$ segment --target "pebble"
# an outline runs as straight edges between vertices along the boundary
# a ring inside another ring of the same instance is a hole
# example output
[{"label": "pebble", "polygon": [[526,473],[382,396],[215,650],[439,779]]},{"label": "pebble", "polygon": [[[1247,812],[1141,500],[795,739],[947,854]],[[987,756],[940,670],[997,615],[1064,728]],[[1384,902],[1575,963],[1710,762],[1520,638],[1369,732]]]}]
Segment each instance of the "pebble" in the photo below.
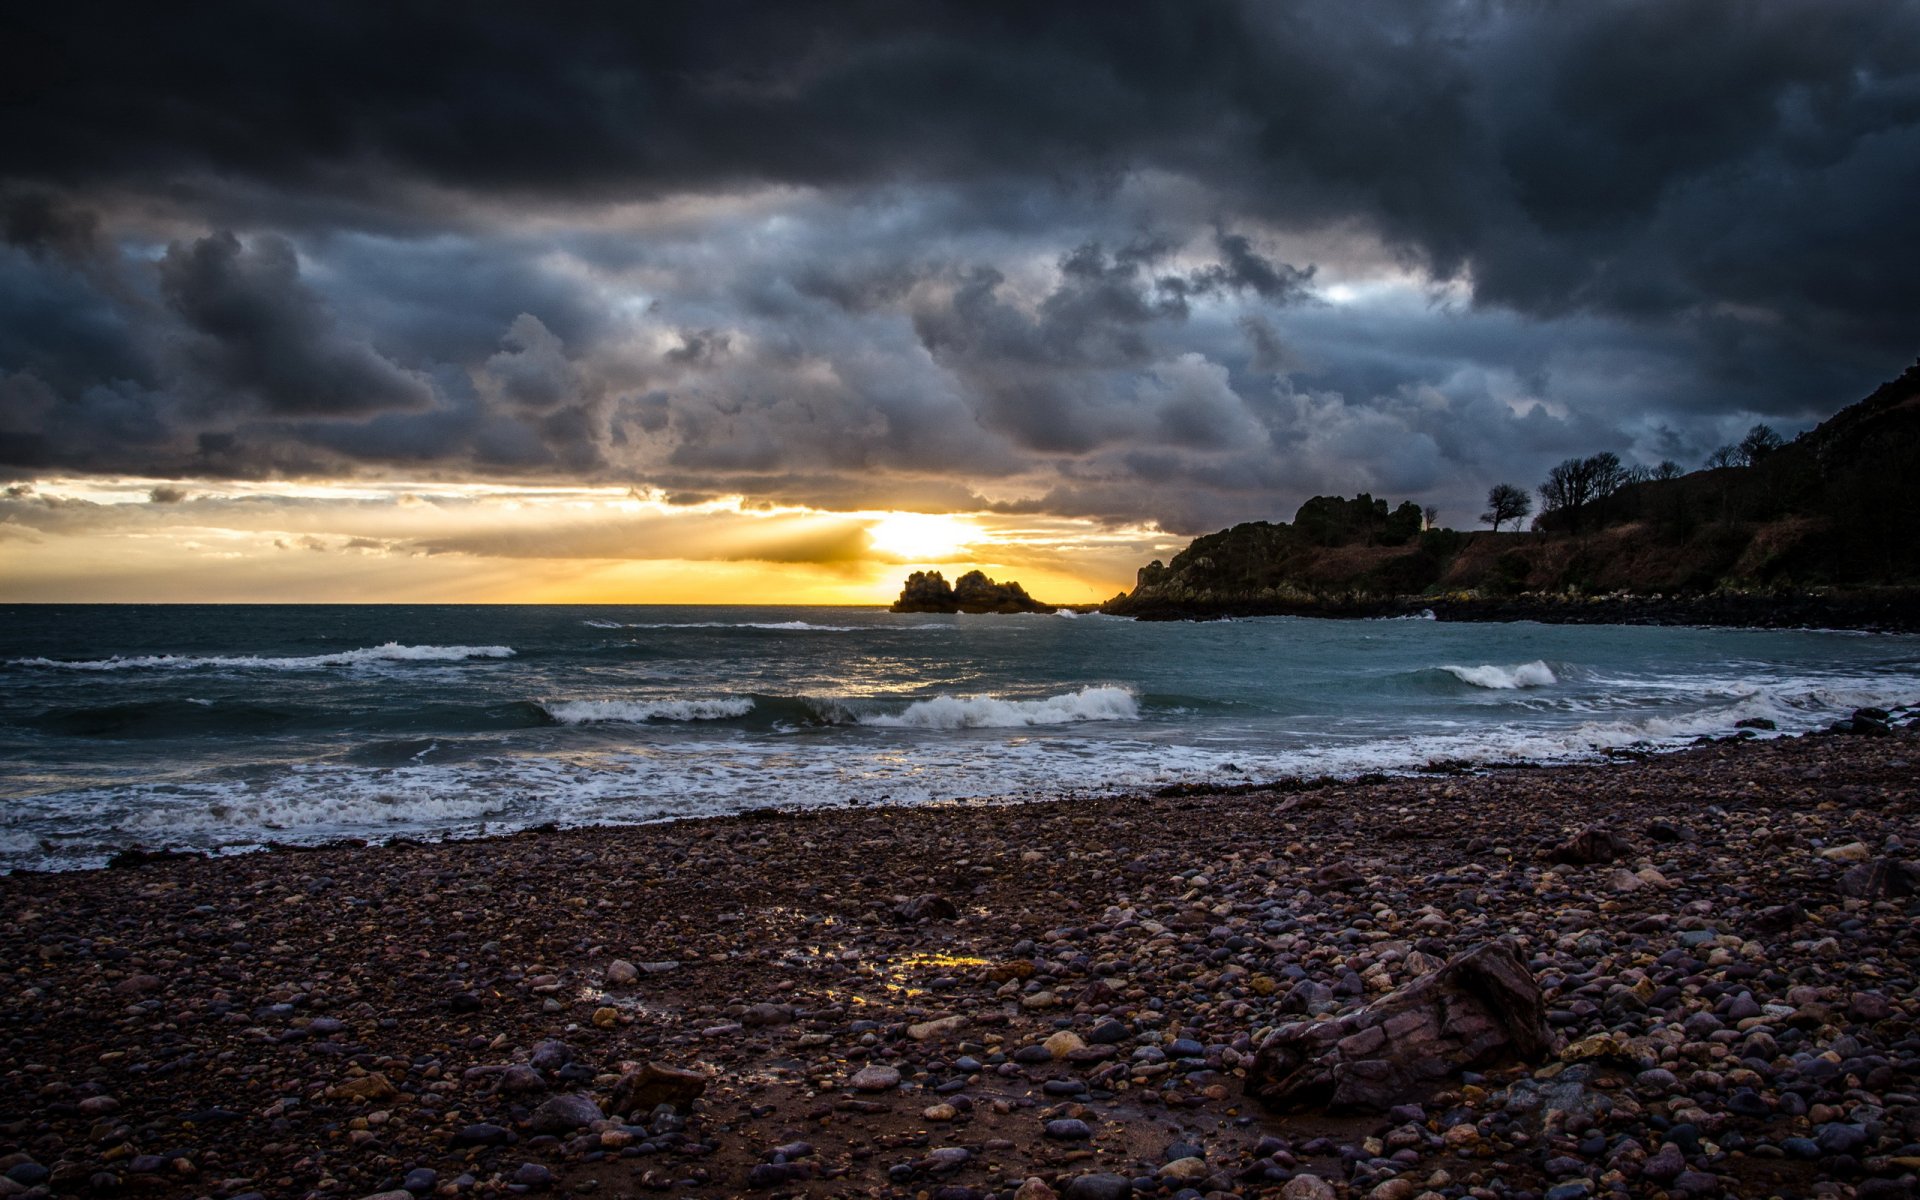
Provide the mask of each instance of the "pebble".
[{"label": "pebble", "polygon": [[[603,1194],[924,1193],[932,1200],[1128,1191],[1191,1200],[1219,1192],[1319,1200],[1569,1200],[1752,1191],[1889,1200],[1920,1165],[1912,1118],[1920,1107],[1920,896],[1910,890],[1913,735],[1902,712],[1888,736],[1713,745],[1641,762],[1049,805],[834,811],[518,835],[494,840],[150,862],[110,874],[0,877],[8,1087],[0,1090],[0,1189],[198,1195],[482,1196],[560,1186],[518,1173],[522,1162]],[[1394,1101],[1386,1122],[1333,1138],[1308,1137],[1245,1100],[1240,1085],[1265,1030],[1374,1003],[1473,944],[1511,935],[1566,1048],[1516,1071],[1466,1071]],[[1596,827],[1584,846],[1605,861],[1552,862],[1555,852]],[[609,923],[659,964],[610,955]],[[647,995],[613,1005],[601,990],[638,985]],[[1858,844],[1871,852],[1858,863],[1817,853]]]},{"label": "pebble", "polygon": [[1089,1174],[1076,1177],[1068,1183],[1063,1194],[1065,1200],[1129,1200],[1134,1190],[1132,1182],[1128,1177],[1110,1174]]},{"label": "pebble", "polygon": [[898,1069],[882,1065],[871,1065],[860,1070],[851,1076],[848,1082],[850,1087],[857,1091],[870,1092],[884,1092],[895,1088],[901,1083],[901,1075]]}]

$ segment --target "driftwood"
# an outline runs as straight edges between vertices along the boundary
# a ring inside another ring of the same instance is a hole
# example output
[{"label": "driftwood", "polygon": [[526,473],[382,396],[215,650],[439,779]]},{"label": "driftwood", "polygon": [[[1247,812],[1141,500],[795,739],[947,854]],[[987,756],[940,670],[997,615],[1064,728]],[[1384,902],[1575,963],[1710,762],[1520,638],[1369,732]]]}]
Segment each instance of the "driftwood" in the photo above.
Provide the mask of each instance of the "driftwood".
[{"label": "driftwood", "polygon": [[1438,970],[1388,994],[1367,1007],[1332,1020],[1293,1023],[1274,1030],[1257,1049],[1245,1083],[1247,1094],[1278,1110],[1316,1109],[1384,1111],[1414,1098],[1430,1083],[1459,1071],[1540,1058],[1552,1050],[1555,1038],[1545,1022],[1545,1007],[1540,988],[1509,942],[1487,942],[1449,960]]}]

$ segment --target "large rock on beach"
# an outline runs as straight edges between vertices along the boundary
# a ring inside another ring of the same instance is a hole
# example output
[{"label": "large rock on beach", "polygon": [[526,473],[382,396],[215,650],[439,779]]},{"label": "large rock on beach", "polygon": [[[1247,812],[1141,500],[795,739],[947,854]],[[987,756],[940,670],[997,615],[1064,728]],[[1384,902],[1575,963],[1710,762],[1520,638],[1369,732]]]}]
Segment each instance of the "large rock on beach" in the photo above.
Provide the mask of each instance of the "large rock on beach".
[{"label": "large rock on beach", "polygon": [[1433,1082],[1463,1070],[1541,1058],[1554,1047],[1540,987],[1508,942],[1486,942],[1446,962],[1440,969],[1382,997],[1369,1006],[1333,1020],[1290,1023],[1273,1031],[1256,1050],[1246,1081],[1246,1092],[1276,1110],[1318,1109],[1385,1112],[1415,1096]]},{"label": "large rock on beach", "polygon": [[1587,865],[1611,862],[1631,852],[1632,844],[1610,829],[1596,825],[1587,827],[1551,852],[1549,861],[1574,865]]},{"label": "large rock on beach", "polygon": [[622,1077],[614,1086],[610,1111],[616,1114],[646,1114],[660,1104],[667,1104],[683,1111],[704,1094],[708,1078],[699,1072],[649,1063],[643,1067]]},{"label": "large rock on beach", "polygon": [[1920,892],[1920,863],[1906,862],[1891,858],[1879,858],[1853,866],[1843,874],[1839,882],[1839,888],[1843,895],[1867,900],[1898,899]]}]

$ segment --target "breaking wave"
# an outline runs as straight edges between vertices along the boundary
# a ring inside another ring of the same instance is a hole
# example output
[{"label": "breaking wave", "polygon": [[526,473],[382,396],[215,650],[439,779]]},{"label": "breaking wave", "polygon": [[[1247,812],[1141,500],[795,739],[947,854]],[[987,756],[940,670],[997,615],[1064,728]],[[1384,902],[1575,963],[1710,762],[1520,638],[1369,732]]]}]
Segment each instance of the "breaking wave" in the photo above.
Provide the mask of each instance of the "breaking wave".
[{"label": "breaking wave", "polygon": [[855,716],[856,723],[873,727],[931,729],[1007,728],[1095,721],[1139,720],[1140,711],[1133,693],[1116,686],[1089,686],[1074,692],[1030,700],[1007,700],[985,695],[956,696],[944,695],[911,703],[900,713],[868,713]]},{"label": "breaking wave", "polygon": [[10,659],[9,666],[76,671],[171,670],[203,669],[302,670],[343,666],[348,667],[391,662],[446,662],[473,659],[500,659],[512,657],[516,652],[508,646],[408,646],[390,642],[379,646],[319,655],[286,657],[157,655],[115,657],[95,660],[59,660],[42,657]]},{"label": "breaking wave", "polygon": [[841,632],[859,632],[861,627],[853,626],[816,624],[799,620],[780,622],[646,622],[628,623],[610,622],[589,618],[584,623],[595,628],[608,629],[620,628],[662,630],[716,629],[748,629],[774,631]]},{"label": "breaking wave", "polygon": [[641,723],[651,721],[676,721],[683,722],[733,719],[744,716],[755,708],[754,700],[742,696],[700,699],[548,701],[538,706],[555,721],[565,725],[577,725],[597,723]]},{"label": "breaking wave", "polygon": [[1538,660],[1512,667],[1485,665],[1469,667],[1446,665],[1441,668],[1463,682],[1473,686],[1490,689],[1505,690],[1550,686],[1560,681],[1552,670],[1544,661]]}]

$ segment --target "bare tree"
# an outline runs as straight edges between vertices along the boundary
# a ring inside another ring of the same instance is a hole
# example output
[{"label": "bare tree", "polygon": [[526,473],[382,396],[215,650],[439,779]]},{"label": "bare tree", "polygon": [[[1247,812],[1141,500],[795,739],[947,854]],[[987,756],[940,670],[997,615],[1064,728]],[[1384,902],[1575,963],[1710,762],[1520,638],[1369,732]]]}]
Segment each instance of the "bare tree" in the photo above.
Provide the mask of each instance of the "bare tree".
[{"label": "bare tree", "polygon": [[1439,510],[1436,505],[1428,504],[1422,508],[1422,513],[1425,529],[1430,530],[1436,528]]},{"label": "bare tree", "polygon": [[1658,480],[1670,480],[1680,478],[1684,473],[1683,469],[1675,462],[1671,460],[1664,460],[1652,471],[1651,478]]},{"label": "bare tree", "polygon": [[1706,459],[1704,465],[1707,470],[1743,465],[1738,448],[1731,444],[1724,444],[1711,452]]},{"label": "bare tree", "polygon": [[1768,425],[1761,423],[1753,426],[1736,448],[1736,453],[1744,465],[1754,465],[1785,445],[1783,438]]},{"label": "bare tree", "polygon": [[1629,474],[1615,453],[1602,452],[1586,458],[1565,460],[1550,471],[1547,481],[1538,487],[1545,513],[1565,513],[1570,528],[1577,531],[1585,511],[1590,505],[1611,495],[1631,480]]},{"label": "bare tree", "polygon": [[1517,523],[1525,518],[1532,510],[1532,499],[1525,490],[1510,484],[1502,483],[1493,486],[1488,493],[1488,511],[1480,515],[1480,519],[1491,523],[1494,531],[1498,531],[1502,523],[1511,520]]}]

